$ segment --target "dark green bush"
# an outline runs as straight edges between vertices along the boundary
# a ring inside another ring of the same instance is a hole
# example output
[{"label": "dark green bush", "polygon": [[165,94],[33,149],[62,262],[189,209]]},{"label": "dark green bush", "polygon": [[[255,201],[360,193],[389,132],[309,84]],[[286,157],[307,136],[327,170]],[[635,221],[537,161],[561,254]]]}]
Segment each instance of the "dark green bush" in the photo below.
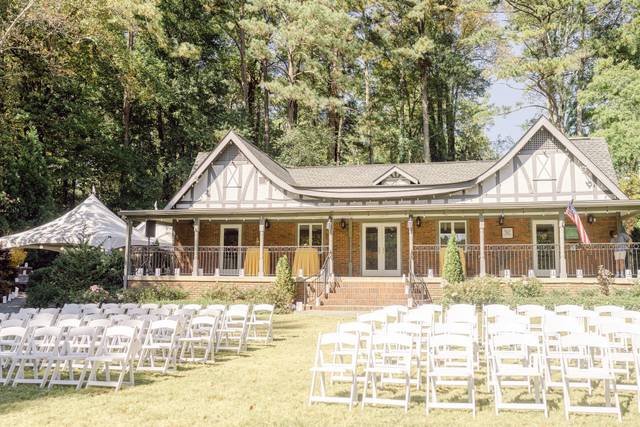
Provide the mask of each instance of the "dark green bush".
[{"label": "dark green bush", "polygon": [[444,286],[443,291],[443,303],[446,305],[462,303],[470,304],[474,304],[479,306],[487,304],[496,304],[504,302],[505,298],[503,287],[499,278],[493,277],[478,278],[480,277],[457,283],[449,283]]},{"label": "dark green bush", "polygon": [[535,278],[526,278],[518,279],[510,283],[512,294],[516,297],[541,297],[543,294],[543,287],[539,280]]},{"label": "dark green bush", "polygon": [[0,299],[1,301],[2,296],[6,296],[10,294],[14,287],[12,283],[8,281],[0,280]]},{"label": "dark green bush", "polygon": [[[98,299],[102,302],[112,299],[112,295],[122,287],[123,261],[122,255],[116,251],[107,253],[100,249],[84,244],[76,248],[70,248],[61,253],[50,266],[36,270],[30,278],[30,285],[27,292],[27,302],[29,306],[40,307],[52,305],[59,305],[70,302],[84,302],[88,300]],[[105,291],[108,295],[101,292],[95,294],[88,291],[93,286],[97,286]]]},{"label": "dark green bush", "polygon": [[202,297],[205,303],[210,304],[214,303],[229,304],[239,303],[252,304],[263,303],[274,304],[277,313],[286,313],[291,311],[291,300],[288,294],[279,289],[273,285],[267,285],[263,287],[259,287],[243,289],[233,285],[220,285],[205,292]]},{"label": "dark green bush", "polygon": [[462,282],[464,279],[464,273],[455,235],[452,233],[448,242],[445,254],[442,278],[448,283],[453,284]]}]

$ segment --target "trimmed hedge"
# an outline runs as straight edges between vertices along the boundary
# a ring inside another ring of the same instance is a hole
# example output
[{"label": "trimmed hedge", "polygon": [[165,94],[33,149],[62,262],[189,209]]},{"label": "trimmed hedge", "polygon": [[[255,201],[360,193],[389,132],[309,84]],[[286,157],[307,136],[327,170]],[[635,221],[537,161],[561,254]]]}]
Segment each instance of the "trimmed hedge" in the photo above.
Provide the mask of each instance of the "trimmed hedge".
[{"label": "trimmed hedge", "polygon": [[[538,280],[525,278],[516,280],[509,285],[503,284],[499,278],[493,277],[471,279],[460,283],[445,285],[443,291],[443,305],[448,305],[461,303],[472,304],[479,306],[489,304],[504,304],[513,307],[523,304],[536,304],[544,306],[549,309],[553,309],[557,305],[572,304],[581,305],[589,309],[601,305],[617,305],[633,310],[640,310],[640,281],[635,283],[630,289],[621,290],[616,288],[610,295],[603,295],[596,286],[592,289],[586,289],[574,295],[565,290],[552,290],[544,293],[542,286]],[[507,287],[511,288],[511,293]]]}]

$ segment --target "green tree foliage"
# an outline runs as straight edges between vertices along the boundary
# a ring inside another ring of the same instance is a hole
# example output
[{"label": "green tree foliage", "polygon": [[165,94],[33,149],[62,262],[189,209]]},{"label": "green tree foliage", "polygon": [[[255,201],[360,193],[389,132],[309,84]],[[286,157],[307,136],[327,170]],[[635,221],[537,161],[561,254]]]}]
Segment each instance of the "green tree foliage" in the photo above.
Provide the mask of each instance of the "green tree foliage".
[{"label": "green tree foliage", "polygon": [[187,3],[174,0],[63,0],[55,2],[8,0],[0,3],[0,228],[2,234],[35,225],[74,206],[95,187],[109,208],[148,208],[168,200],[185,179],[198,152],[211,149],[230,128],[236,130],[288,165],[461,160],[495,157],[484,134],[494,112],[488,101],[487,90],[496,68],[501,76],[521,80],[535,97],[530,105],[538,105],[569,133],[595,133],[609,138],[618,171],[630,193],[640,193],[633,149],[638,144],[634,86],[639,65],[637,0],[604,1],[592,0],[525,1],[461,0],[374,1],[370,0],[195,0]]},{"label": "green tree foliage", "polygon": [[456,240],[455,234],[452,234],[449,239],[446,249],[442,276],[445,281],[450,284],[455,284],[464,281],[464,274],[461,259]]},{"label": "green tree foliage", "polygon": [[31,277],[27,305],[41,307],[51,305],[59,305],[66,302],[82,301],[86,299],[87,292],[93,285],[109,293],[114,293],[122,287],[122,277],[124,265],[121,253],[117,251],[107,253],[98,248],[82,245],[76,248],[67,249],[56,258],[50,266],[35,270]]}]

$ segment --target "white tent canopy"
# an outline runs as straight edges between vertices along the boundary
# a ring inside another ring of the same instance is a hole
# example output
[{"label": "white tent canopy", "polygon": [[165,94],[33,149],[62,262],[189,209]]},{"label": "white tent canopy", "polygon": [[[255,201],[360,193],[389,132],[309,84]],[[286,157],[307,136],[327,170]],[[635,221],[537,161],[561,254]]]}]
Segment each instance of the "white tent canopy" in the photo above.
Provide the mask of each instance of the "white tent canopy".
[{"label": "white tent canopy", "polygon": [[[93,193],[72,210],[50,222],[26,231],[0,238],[0,248],[4,249],[20,247],[45,249],[58,251],[65,247],[78,245],[85,242],[92,246],[101,247],[108,250],[125,246],[127,227],[125,222],[105,206]],[[132,245],[147,245],[147,239],[135,227],[132,231]]]}]

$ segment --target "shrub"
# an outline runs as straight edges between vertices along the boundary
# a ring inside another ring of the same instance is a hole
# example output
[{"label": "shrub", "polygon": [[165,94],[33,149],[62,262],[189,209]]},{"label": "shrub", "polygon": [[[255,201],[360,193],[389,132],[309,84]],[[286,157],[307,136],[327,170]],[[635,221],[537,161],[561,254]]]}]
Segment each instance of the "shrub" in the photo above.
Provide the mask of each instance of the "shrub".
[{"label": "shrub", "polygon": [[444,262],[444,269],[442,277],[447,283],[454,284],[464,281],[464,274],[456,240],[455,234],[452,233],[449,239],[446,250]]},{"label": "shrub", "polygon": [[242,303],[249,304],[266,303],[273,304],[277,313],[286,313],[291,311],[291,299],[274,285],[245,289],[240,288],[234,285],[221,285],[207,291],[201,296],[206,303],[218,303],[227,304]]},{"label": "shrub", "polygon": [[187,293],[181,289],[177,288],[173,288],[165,285],[159,285],[157,286],[144,286],[126,289],[118,291],[116,295],[117,301],[123,303],[143,303],[165,301],[170,301],[181,300],[187,298]]},{"label": "shrub", "polygon": [[612,275],[610,271],[606,269],[602,264],[598,268],[597,279],[598,285],[602,294],[606,296],[610,295],[610,290],[612,283]]},{"label": "shrub", "polygon": [[27,257],[27,251],[23,249],[17,248],[12,248],[9,253],[9,265],[14,268],[21,266],[25,261]]},{"label": "shrub", "polygon": [[[76,248],[67,249],[56,258],[50,266],[36,270],[30,279],[30,285],[27,292],[27,304],[31,306],[38,306],[59,305],[69,302],[81,302],[88,297],[98,297],[85,294],[92,286],[97,285],[110,295],[114,293],[122,287],[123,260],[121,254],[116,251],[105,253],[100,249],[84,244]],[[103,295],[107,299],[112,298]]]},{"label": "shrub", "polygon": [[475,278],[457,283],[448,283],[444,286],[443,293],[443,304],[448,305],[462,303],[479,305],[503,303],[505,299],[502,285],[499,278],[491,277],[485,277],[483,278]]},{"label": "shrub", "polygon": [[543,287],[540,281],[535,278],[531,278],[523,277],[522,279],[514,280],[510,285],[512,292],[515,297],[539,297],[543,296]]},{"label": "shrub", "polygon": [[275,280],[272,292],[273,293],[272,298],[273,302],[280,311],[285,311],[290,310],[290,307],[295,298],[296,284],[291,274],[291,269],[288,262],[288,258],[286,256],[282,256],[278,261],[276,268],[276,280]]}]

